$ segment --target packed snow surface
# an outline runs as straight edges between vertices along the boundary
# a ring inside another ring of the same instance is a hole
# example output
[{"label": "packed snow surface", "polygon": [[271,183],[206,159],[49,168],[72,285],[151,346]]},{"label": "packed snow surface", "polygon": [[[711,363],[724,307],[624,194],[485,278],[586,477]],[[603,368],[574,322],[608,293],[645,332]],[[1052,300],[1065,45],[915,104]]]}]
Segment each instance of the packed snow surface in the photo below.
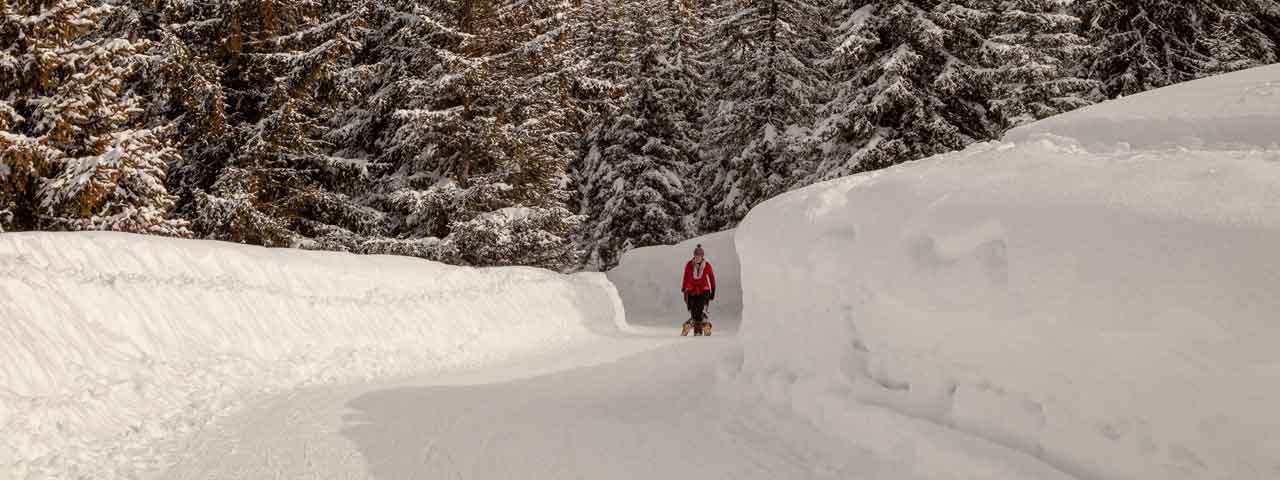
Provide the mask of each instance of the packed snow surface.
[{"label": "packed snow surface", "polygon": [[901,428],[882,428],[887,410],[1021,451],[1080,479],[1280,479],[1280,316],[1280,151],[1275,145],[1280,127],[1280,65],[1183,85],[1065,115],[1012,132],[1010,139],[877,172],[845,178],[782,195],[753,210],[737,231],[736,242],[742,266],[744,366],[734,385],[740,396],[764,394],[770,404],[811,419],[862,449],[923,464],[937,459],[933,436],[903,439]]}]

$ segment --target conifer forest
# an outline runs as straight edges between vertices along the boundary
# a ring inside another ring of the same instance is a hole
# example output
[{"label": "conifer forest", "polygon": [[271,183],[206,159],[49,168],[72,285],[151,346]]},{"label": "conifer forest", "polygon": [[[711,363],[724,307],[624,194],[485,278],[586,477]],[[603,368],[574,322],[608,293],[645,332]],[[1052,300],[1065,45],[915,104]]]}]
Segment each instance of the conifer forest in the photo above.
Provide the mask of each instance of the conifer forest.
[{"label": "conifer forest", "polygon": [[733,227],[757,204],[787,190],[955,150],[997,138],[1012,127],[1113,98],[1204,77],[1276,62],[1280,51],[1280,0],[0,0],[0,231],[107,230],[309,249],[413,256],[460,265],[531,265],[563,271],[609,269],[630,248],[669,243]]}]

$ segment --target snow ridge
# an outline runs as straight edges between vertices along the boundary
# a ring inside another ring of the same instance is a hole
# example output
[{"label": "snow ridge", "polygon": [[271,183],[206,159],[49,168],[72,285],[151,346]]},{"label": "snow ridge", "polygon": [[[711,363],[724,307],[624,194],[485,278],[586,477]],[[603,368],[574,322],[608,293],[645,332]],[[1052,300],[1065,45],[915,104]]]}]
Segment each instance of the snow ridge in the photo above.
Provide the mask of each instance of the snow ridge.
[{"label": "snow ridge", "polygon": [[1242,150],[1257,149],[1280,150],[1280,139],[1275,134],[1280,128],[1280,65],[1272,65],[1167,87],[1084,108],[1012,130],[1005,137],[1006,141],[1024,142],[1046,133],[1073,139],[1093,149],[1113,149],[1117,147],[1136,149],[1195,148]]}]

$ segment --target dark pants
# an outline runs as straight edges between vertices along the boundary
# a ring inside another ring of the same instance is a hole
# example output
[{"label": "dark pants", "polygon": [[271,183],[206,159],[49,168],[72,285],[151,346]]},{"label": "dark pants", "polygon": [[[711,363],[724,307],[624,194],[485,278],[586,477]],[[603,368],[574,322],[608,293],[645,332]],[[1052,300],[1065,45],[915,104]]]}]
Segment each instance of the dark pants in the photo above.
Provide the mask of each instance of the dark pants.
[{"label": "dark pants", "polygon": [[686,300],[688,309],[695,324],[700,330],[701,324],[706,318],[706,308],[710,300],[711,295],[710,292],[704,292],[694,295],[689,295]]}]

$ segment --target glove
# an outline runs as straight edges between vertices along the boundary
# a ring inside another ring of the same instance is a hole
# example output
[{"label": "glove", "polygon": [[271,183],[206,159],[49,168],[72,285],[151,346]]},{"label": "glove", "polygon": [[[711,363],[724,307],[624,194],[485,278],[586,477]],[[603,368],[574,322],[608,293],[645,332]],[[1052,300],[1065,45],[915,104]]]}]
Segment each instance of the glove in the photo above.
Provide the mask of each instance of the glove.
[{"label": "glove", "polygon": [[714,289],[713,288],[710,292],[710,297],[709,295],[708,301],[714,300],[716,294],[716,290]]}]

